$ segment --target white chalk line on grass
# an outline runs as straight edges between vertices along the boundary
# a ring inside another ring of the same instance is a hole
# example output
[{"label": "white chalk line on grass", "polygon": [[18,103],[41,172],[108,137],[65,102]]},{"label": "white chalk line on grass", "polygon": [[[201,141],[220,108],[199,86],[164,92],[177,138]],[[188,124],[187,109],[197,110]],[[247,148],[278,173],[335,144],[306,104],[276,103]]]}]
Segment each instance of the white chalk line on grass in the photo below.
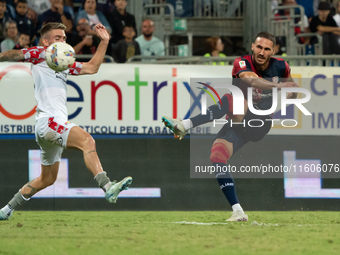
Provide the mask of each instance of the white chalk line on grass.
[{"label": "white chalk line on grass", "polygon": [[198,222],[193,221],[195,222],[179,221],[181,222],[153,222],[151,223],[170,224],[178,224],[195,225],[226,225],[230,223],[222,223],[212,222],[208,223]]},{"label": "white chalk line on grass", "polygon": [[[269,223],[262,223],[264,222],[259,223],[255,221],[254,221],[250,223],[248,223],[242,222],[241,225],[259,226],[276,227],[281,225],[282,226],[295,226],[299,227],[306,226],[328,225],[329,224],[303,224],[305,225],[299,224],[281,223],[280,224],[276,223],[277,224]],[[194,222],[196,221],[190,222],[186,221],[172,222],[163,222],[157,221],[159,222],[152,222],[150,223],[161,224],[173,224],[192,225],[227,225],[231,223],[207,222]]]}]

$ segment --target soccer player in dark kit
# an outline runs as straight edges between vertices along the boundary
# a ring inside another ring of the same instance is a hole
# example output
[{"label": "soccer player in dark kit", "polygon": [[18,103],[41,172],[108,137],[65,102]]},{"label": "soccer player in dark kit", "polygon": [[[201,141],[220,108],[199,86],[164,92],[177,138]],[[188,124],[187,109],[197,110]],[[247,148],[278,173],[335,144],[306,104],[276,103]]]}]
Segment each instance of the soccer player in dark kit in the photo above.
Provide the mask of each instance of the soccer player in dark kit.
[{"label": "soccer player in dark kit", "polygon": [[[276,88],[279,90],[284,87],[299,87],[294,81],[290,74],[290,68],[285,60],[271,57],[275,54],[274,48],[276,42],[274,36],[267,32],[261,32],[256,36],[252,46],[252,55],[243,56],[235,59],[232,72],[233,84],[239,87],[243,92],[245,99],[245,110],[244,115],[233,115],[233,94],[225,94],[221,99],[222,104],[218,103],[207,108],[207,114],[204,115],[200,114],[194,117],[184,120],[173,119],[165,116],[161,117],[164,125],[173,131],[175,138],[182,139],[187,133],[189,129],[193,128],[220,118],[227,114],[227,118],[235,122],[247,121],[251,119],[261,119],[265,124],[261,127],[252,128],[248,126],[238,125],[231,126],[229,121],[224,125],[215,138],[212,146],[210,158],[212,163],[217,170],[227,166],[227,162],[233,154],[250,141],[256,142],[262,140],[265,135],[269,132],[272,125],[272,121],[263,121],[272,118],[272,115],[260,116],[256,115],[248,110],[247,101],[247,88],[252,87],[253,108],[260,110],[267,110],[271,108],[272,104],[272,89]],[[220,171],[215,174],[220,187],[233,209],[232,216],[226,221],[248,221],[248,216],[244,212],[240,204],[236,193],[235,184],[230,172],[224,172]],[[296,98],[298,93],[287,93],[287,98]]]}]

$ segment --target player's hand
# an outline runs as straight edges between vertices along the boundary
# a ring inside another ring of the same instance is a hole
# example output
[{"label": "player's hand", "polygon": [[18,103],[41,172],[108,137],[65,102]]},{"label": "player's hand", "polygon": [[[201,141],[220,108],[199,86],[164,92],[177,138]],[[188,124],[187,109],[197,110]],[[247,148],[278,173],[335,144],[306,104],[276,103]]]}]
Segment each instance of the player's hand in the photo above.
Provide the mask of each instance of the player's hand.
[{"label": "player's hand", "polygon": [[298,93],[289,92],[287,95],[287,99],[296,99],[298,94]]},{"label": "player's hand", "polygon": [[96,32],[98,37],[103,41],[109,42],[110,37],[108,33],[105,28],[105,26],[99,23],[95,27]]}]

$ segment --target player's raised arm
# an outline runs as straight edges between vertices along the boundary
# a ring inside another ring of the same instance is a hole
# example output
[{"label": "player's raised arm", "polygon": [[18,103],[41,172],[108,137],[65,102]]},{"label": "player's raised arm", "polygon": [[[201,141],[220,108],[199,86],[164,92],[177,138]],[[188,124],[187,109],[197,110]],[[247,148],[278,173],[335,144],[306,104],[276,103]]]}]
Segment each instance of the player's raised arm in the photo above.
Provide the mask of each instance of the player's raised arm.
[{"label": "player's raised arm", "polygon": [[109,41],[109,35],[106,30],[105,28],[102,24],[98,24],[95,26],[97,35],[101,40],[100,44],[99,44],[96,52],[90,61],[86,63],[83,63],[83,65],[79,74],[81,75],[84,74],[93,74],[98,72],[100,66],[104,59]]},{"label": "player's raised arm", "polygon": [[20,61],[25,59],[23,52],[20,50],[10,50],[0,53],[0,62],[7,61]]}]

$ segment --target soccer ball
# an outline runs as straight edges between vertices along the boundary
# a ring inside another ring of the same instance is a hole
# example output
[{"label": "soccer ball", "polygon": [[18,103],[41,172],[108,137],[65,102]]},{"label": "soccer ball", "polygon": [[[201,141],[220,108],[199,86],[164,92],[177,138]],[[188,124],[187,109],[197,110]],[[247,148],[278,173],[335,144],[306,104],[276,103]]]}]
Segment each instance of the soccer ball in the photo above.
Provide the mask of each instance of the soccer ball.
[{"label": "soccer ball", "polygon": [[75,61],[75,53],[73,47],[66,43],[62,42],[56,42],[51,45],[47,48],[46,53],[45,59],[48,66],[53,70],[59,72],[66,70],[70,68],[71,68]]}]

